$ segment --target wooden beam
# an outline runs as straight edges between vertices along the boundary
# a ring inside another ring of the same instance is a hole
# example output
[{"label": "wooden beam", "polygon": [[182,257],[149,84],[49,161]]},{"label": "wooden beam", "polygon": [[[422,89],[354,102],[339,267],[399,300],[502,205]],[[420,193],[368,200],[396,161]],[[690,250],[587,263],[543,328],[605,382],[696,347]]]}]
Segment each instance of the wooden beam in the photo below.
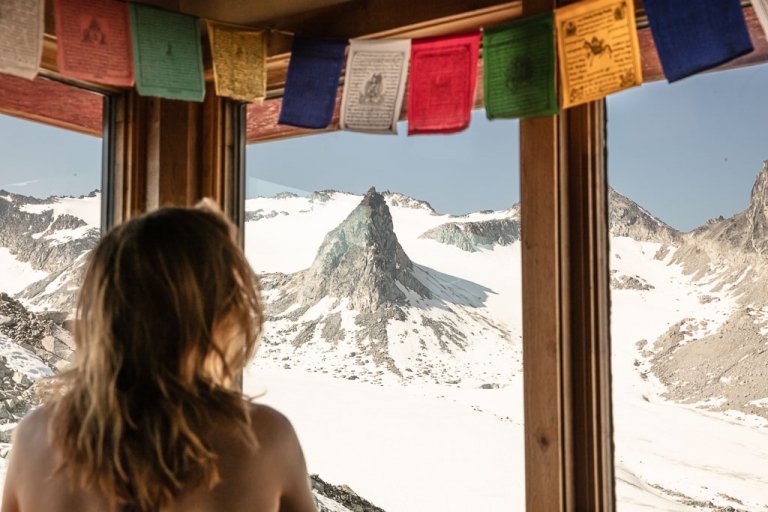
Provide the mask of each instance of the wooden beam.
[{"label": "wooden beam", "polygon": [[31,81],[0,73],[0,112],[10,115],[94,136],[102,136],[102,95],[41,77]]},{"label": "wooden beam", "polygon": [[[325,37],[370,39],[430,37],[472,31],[514,19],[522,16],[522,4],[520,0],[510,2],[486,1],[482,2],[424,1],[414,3],[407,0],[385,1],[377,0],[370,2],[353,2],[322,12],[298,17],[299,21],[292,20],[276,22],[275,28],[286,32],[272,32],[270,36],[268,68],[268,83],[269,97],[279,97],[282,93],[290,57],[292,38],[286,34],[297,33]],[[381,16],[375,11],[365,14],[364,6],[371,3],[371,8],[381,10]],[[441,7],[430,10],[425,7],[436,4]],[[348,23],[343,22],[345,16],[352,20]],[[328,27],[327,22],[332,19],[334,23]],[[365,23],[359,20],[367,16]]]},{"label": "wooden beam", "polygon": [[[265,101],[263,105],[248,105],[247,136],[248,143],[253,143],[338,130],[338,112],[341,95],[341,88],[337,94],[336,112],[330,126],[324,130],[307,130],[277,125],[282,91],[289,56],[286,54],[270,57],[269,86],[273,97]],[[755,51],[713,70],[718,71],[763,63],[768,60],[768,42],[752,7],[745,7],[744,12]],[[644,82],[650,82],[665,79],[650,29],[646,27],[637,31],[641,48]],[[487,19],[491,14],[488,9],[465,14],[461,21],[468,26],[486,26],[508,20],[521,15],[519,2],[495,6],[492,20]],[[405,27],[401,28],[400,37],[418,37],[429,35],[452,33],[458,31],[446,20],[434,20],[428,24],[430,33],[419,32],[427,29],[419,26]],[[482,90],[483,73],[481,60],[478,76],[477,98],[475,104],[476,108],[483,108]],[[396,37],[385,33],[373,34],[367,37]],[[406,101],[400,119],[406,119]],[[286,36],[277,34],[275,37],[290,41]]]}]

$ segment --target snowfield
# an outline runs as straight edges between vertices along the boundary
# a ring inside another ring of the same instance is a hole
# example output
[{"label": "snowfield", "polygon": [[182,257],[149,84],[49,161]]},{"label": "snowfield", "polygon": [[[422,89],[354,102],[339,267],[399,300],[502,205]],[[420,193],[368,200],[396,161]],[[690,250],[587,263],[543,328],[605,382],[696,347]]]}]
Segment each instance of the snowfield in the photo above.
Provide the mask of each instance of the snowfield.
[{"label": "snowfield", "polygon": [[[465,372],[454,384],[405,379],[385,371],[379,383],[357,377],[382,371],[373,361],[354,361],[350,356],[359,348],[348,338],[331,347],[317,336],[296,349],[265,344],[244,375],[245,393],[278,409],[291,419],[302,443],[309,470],[334,484],[346,484],[363,497],[390,512],[472,512],[525,510],[520,242],[481,248],[474,253],[420,235],[443,224],[518,219],[518,208],[456,216],[438,214],[424,203],[399,194],[386,194],[399,242],[414,265],[414,275],[433,290],[446,285],[463,303],[438,307],[440,297],[426,300],[404,287],[400,288],[428,319],[447,317],[451,311],[468,315],[460,328],[470,341],[465,352],[444,353],[430,346],[433,367]],[[611,321],[616,493],[620,512],[676,511],[708,511],[732,507],[733,511],[768,512],[768,420],[738,411],[714,411],[724,399],[715,395],[697,403],[680,404],[665,397],[667,390],[651,371],[651,359],[661,354],[653,342],[683,320],[682,345],[718,331],[738,306],[733,286],[720,286],[716,279],[693,281],[658,243],[613,236],[610,250],[612,276],[626,285],[612,291]],[[323,240],[361,201],[360,195],[326,191],[306,197],[257,198],[246,201],[246,253],[258,273],[295,273],[310,267]],[[400,368],[421,355],[413,326],[417,319],[409,308],[404,320],[390,321],[385,327],[391,356]],[[45,276],[0,247],[0,291],[14,293]],[[25,211],[71,213],[98,227],[98,195],[94,198],[54,199],[46,204],[24,206]],[[11,368],[35,379],[51,373],[37,356],[0,335],[0,351]],[[323,319],[333,311],[346,333],[358,330],[349,300],[327,298],[298,313],[299,320]],[[768,333],[768,308],[756,307],[749,313],[764,336]],[[66,281],[52,281],[40,294],[51,294]],[[765,398],[751,401],[755,407],[768,409],[768,389]],[[494,328],[483,330],[483,319],[493,319]],[[0,483],[5,473],[5,459],[0,457]],[[62,239],[77,233],[59,233]],[[0,445],[0,456],[8,447]]]},{"label": "snowfield", "polygon": [[[258,357],[245,374],[246,391],[286,413],[296,424],[311,471],[345,483],[373,502],[391,511],[523,510],[524,506],[524,474],[522,374],[515,371],[498,390],[458,385],[379,386],[292,369]],[[650,374],[642,375],[649,367],[636,342],[645,339],[650,345],[673,324],[685,318],[706,320],[706,331],[714,330],[727,319],[736,300],[725,292],[695,282],[667,259],[655,259],[661,245],[624,238],[611,239],[611,268],[621,275],[640,277],[654,288],[647,290],[614,290],[612,297],[613,395],[615,425],[617,501],[621,512],[712,510],[708,504],[748,511],[768,510],[768,431],[762,418],[710,412],[701,408],[673,403],[663,397],[664,387]],[[478,221],[477,215],[500,219],[517,213],[513,210],[461,217],[439,215],[422,208],[390,207],[398,240],[414,263],[490,289],[483,306],[508,327],[514,340],[521,340],[520,243],[473,253],[418,236],[445,222]],[[310,266],[324,235],[342,221],[359,202],[360,196],[338,193],[322,204],[300,197],[281,200],[280,206],[261,199],[250,200],[248,208],[299,213],[258,219],[246,225],[246,247],[253,266],[263,272],[294,272]],[[333,364],[319,353],[317,367]],[[720,299],[703,303],[698,299],[705,295]],[[491,361],[501,367],[516,361]]]}]

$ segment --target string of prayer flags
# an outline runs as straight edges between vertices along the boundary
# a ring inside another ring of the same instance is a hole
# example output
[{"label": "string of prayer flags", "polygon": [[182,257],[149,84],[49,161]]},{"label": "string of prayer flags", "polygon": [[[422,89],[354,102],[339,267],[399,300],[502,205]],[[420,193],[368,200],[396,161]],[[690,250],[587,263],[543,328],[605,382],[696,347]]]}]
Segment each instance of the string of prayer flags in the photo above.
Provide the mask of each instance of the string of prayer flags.
[{"label": "string of prayer flags", "polygon": [[267,73],[266,64],[267,42],[266,31],[247,29],[215,22],[208,21],[207,25],[212,55],[214,80],[217,95],[248,102],[262,103],[266,95]]},{"label": "string of prayer flags", "polygon": [[525,118],[552,115],[558,113],[558,101],[555,83],[555,52],[554,19],[552,13],[546,13],[495,27],[484,29],[483,38],[484,82],[484,99],[487,118]]},{"label": "string of prayer flags", "polygon": [[327,128],[333,116],[347,41],[337,40],[326,40],[295,36],[292,49],[278,123],[304,128],[317,129]]},{"label": "string of prayer flags", "polygon": [[351,40],[347,61],[345,83],[342,100],[340,124],[341,129],[371,133],[383,133],[396,134],[405,91],[411,44],[410,38],[400,40]]},{"label": "string of prayer flags", "polygon": [[133,85],[133,66],[128,5],[122,2],[106,2],[102,0],[54,0],[55,19],[57,42],[57,63],[59,71],[66,76],[111,85],[129,87]]},{"label": "string of prayer flags", "polygon": [[752,0],[751,3],[754,10],[758,18],[758,20],[765,35],[768,37],[768,0]]},{"label": "string of prayer flags", "polygon": [[562,88],[562,107],[566,108],[601,99],[609,94],[643,84],[639,45],[635,21],[633,0],[586,0],[555,9],[555,19]]},{"label": "string of prayer flags", "polygon": [[671,0],[645,0],[644,5],[662,66],[667,80],[673,82],[694,74],[721,65],[753,50],[740,2],[739,0],[698,0],[694,2],[686,2]]},{"label": "string of prayer flags", "polygon": [[416,40],[411,43],[410,74],[408,89],[408,134],[453,133],[466,129],[469,125],[474,101],[480,41],[480,31],[476,33]]},{"label": "string of prayer flags", "polygon": [[169,99],[189,101],[204,101],[205,89],[200,30],[198,18],[131,2],[130,9],[136,85],[137,91],[144,96],[155,96]]},{"label": "string of prayer flags", "polygon": [[1,0],[0,5],[0,72],[31,80],[38,74],[38,68],[42,54],[44,22],[45,0]]}]

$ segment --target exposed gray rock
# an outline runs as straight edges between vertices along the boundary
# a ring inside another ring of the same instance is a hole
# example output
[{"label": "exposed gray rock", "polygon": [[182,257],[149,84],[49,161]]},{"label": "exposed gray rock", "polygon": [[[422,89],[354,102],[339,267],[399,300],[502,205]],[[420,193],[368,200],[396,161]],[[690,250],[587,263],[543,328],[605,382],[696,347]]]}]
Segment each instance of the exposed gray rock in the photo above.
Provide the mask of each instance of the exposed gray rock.
[{"label": "exposed gray rock", "polygon": [[610,285],[612,289],[627,289],[645,291],[654,289],[654,286],[650,284],[645,280],[639,276],[618,275],[617,270],[611,270],[611,276]]},{"label": "exposed gray rock", "polygon": [[465,251],[474,252],[482,248],[491,248],[495,245],[505,246],[510,245],[520,239],[520,223],[518,217],[471,222],[451,222],[440,225],[423,233],[419,238],[426,239],[432,239],[444,244],[453,245]]},{"label": "exposed gray rock", "polygon": [[37,355],[53,370],[69,362],[74,349],[74,342],[71,334],[61,325],[48,318],[42,317],[27,310],[22,303],[4,293],[0,293],[0,315],[11,319],[10,323],[0,324],[0,333]]},{"label": "exposed gray rock", "polygon": [[[334,485],[324,481],[317,473],[310,476],[311,485],[314,494],[332,500],[333,503],[342,506],[346,510],[352,512],[386,512],[381,508],[376,506],[367,500],[361,497],[346,485]],[[324,505],[322,501],[316,500],[319,512],[335,512],[339,509],[334,510]]]},{"label": "exposed gray rock", "polygon": [[[29,263],[33,268],[48,272],[48,276],[25,289],[17,295],[35,305],[38,300],[45,301],[46,307],[70,315],[73,309],[77,290],[86,260],[85,255],[97,244],[100,234],[97,228],[85,229],[83,236],[70,239],[56,237],[58,233],[86,227],[84,220],[67,214],[62,214],[54,217],[53,210],[45,210],[40,213],[32,213],[24,210],[22,206],[32,204],[47,204],[53,202],[54,198],[43,200],[4,192],[12,201],[0,200],[0,247],[7,247],[11,254],[21,261]],[[42,296],[53,282],[56,289],[53,293]]]},{"label": "exposed gray rock", "polygon": [[640,241],[646,241],[662,243],[673,243],[679,241],[681,234],[676,230],[652,215],[636,203],[609,187],[608,193],[609,209],[609,232],[612,237],[628,237]]},{"label": "exposed gray rock", "polygon": [[750,203],[747,209],[727,219],[720,217],[695,230],[696,234],[700,237],[721,242],[729,247],[764,256],[768,250],[768,161],[764,161],[762,170],[757,174],[752,190]]},{"label": "exposed gray rock", "polygon": [[413,264],[401,247],[393,230],[392,218],[384,198],[372,188],[358,205],[340,225],[327,234],[311,267],[300,275],[301,285],[298,299],[301,304],[315,303],[327,296],[348,297],[352,307],[360,311],[373,312],[386,304],[405,304],[406,298],[403,287],[423,297],[431,297],[430,290],[412,274]]},{"label": "exposed gray rock", "polygon": [[425,210],[434,214],[436,213],[428,201],[419,200],[407,195],[395,192],[385,191],[382,194],[389,206],[394,207],[400,207]]}]

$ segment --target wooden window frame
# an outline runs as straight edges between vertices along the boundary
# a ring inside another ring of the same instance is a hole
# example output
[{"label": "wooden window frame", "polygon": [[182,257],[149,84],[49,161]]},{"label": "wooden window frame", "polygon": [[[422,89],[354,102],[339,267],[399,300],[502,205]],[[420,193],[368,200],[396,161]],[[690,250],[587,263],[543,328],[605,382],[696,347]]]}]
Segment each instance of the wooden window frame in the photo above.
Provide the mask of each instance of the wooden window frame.
[{"label": "wooden window frame", "polygon": [[[533,512],[615,510],[610,363],[605,101],[598,101],[570,109],[556,116],[521,121],[520,130],[524,392],[526,509]],[[201,104],[146,98],[127,90],[108,91],[104,105],[103,226],[108,227],[165,204],[190,205],[203,196],[213,197],[241,228],[244,221],[246,107],[240,103],[216,97],[209,82],[206,100]],[[462,0],[426,0],[415,9],[392,9],[391,4],[413,5],[411,0],[372,0],[364,5],[350,3],[319,13],[296,16],[276,22],[275,28],[310,33],[313,26],[327,36],[420,37],[452,33],[550,11],[569,0],[529,0],[506,3],[484,0],[476,2],[481,8],[470,11]],[[317,133],[275,126],[287,63],[288,40],[278,34],[273,38],[269,66],[270,98],[261,106],[248,106],[249,116],[259,116],[260,123],[249,143]],[[730,64],[729,68],[766,60],[768,45],[751,8],[744,9],[757,51]],[[663,78],[649,30],[640,31],[645,81]],[[55,52],[47,35],[43,66],[55,74]],[[389,9],[389,17],[376,17],[370,8]]]}]

